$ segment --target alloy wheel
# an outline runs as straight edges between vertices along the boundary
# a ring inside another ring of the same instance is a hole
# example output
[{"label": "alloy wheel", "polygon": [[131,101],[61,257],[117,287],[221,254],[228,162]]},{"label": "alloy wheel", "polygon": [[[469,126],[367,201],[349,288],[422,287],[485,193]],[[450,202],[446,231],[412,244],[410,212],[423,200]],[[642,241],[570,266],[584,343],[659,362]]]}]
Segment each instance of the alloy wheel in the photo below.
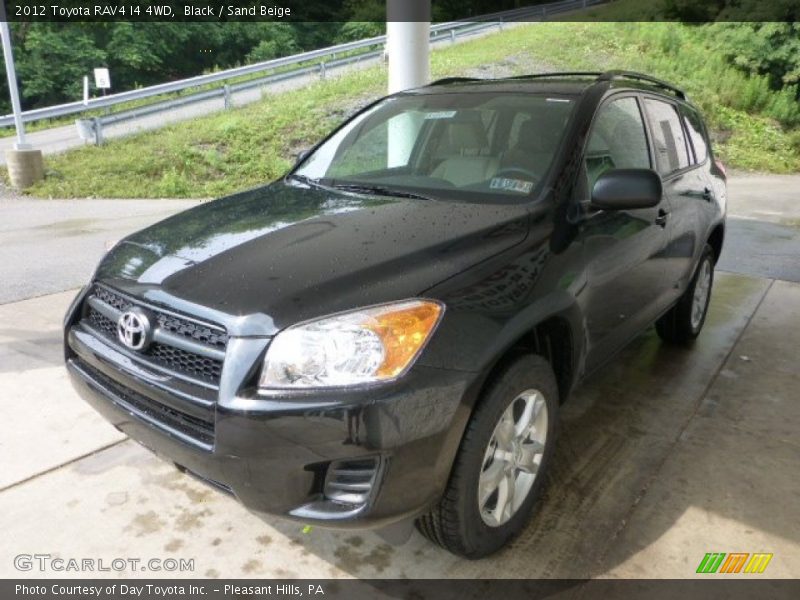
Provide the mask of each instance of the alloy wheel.
[{"label": "alloy wheel", "polygon": [[478,486],[478,504],[481,517],[485,524],[491,527],[498,527],[508,522],[519,509],[530,493],[537,476],[545,448],[548,426],[548,414],[544,395],[536,389],[528,389],[518,395],[508,406],[501,416],[494,430],[486,449]]},{"label": "alloy wheel", "polygon": [[707,258],[701,265],[695,285],[690,318],[692,327],[695,331],[699,328],[705,314],[711,285],[711,266],[710,262]]}]

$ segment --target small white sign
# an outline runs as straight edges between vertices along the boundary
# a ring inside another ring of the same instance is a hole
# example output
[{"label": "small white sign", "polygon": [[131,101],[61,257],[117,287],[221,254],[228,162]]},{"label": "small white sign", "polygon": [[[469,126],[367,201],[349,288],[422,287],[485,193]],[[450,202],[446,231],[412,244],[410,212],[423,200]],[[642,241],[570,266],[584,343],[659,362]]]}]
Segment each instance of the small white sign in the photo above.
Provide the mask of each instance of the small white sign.
[{"label": "small white sign", "polygon": [[95,68],[94,71],[95,87],[101,89],[107,89],[111,88],[110,74],[108,68]]}]

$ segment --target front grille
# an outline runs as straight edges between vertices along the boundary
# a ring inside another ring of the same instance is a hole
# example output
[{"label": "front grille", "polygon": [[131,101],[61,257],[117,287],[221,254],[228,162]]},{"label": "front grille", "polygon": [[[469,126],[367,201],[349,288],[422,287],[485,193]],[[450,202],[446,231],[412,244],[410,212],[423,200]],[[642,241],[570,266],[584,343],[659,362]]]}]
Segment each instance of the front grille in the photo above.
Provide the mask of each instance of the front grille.
[{"label": "front grille", "polygon": [[113,321],[106,317],[96,310],[90,307],[88,308],[87,315],[88,320],[93,328],[109,337],[114,338],[116,337],[116,333],[117,325]]},{"label": "front grille", "polygon": [[197,442],[207,449],[214,445],[215,429],[213,412],[209,412],[208,418],[204,419],[188,414],[143,395],[115,381],[81,360],[78,367],[85,372],[98,384],[113,394],[115,401],[141,417],[158,425],[163,426],[179,434]]},{"label": "front grille", "polygon": [[154,361],[171,369],[208,381],[219,381],[222,368],[222,362],[190,352],[164,344],[154,343],[150,348],[148,354]]},{"label": "front grille", "polygon": [[205,326],[170,315],[163,313],[157,313],[157,319],[158,325],[164,329],[181,336],[187,337],[204,344],[223,350],[227,347],[228,336],[223,332],[212,329],[211,327]]},{"label": "front grille", "polygon": [[[118,347],[124,348],[117,338],[117,316],[135,307],[143,308],[152,316],[151,320],[156,329],[168,336],[169,342],[157,338],[146,350],[135,353],[149,363],[178,374],[213,385],[219,385],[223,364],[222,357],[227,347],[228,337],[223,328],[197,322],[159,309],[150,305],[138,302],[103,286],[94,287],[87,299],[84,311],[83,322],[93,330]],[[187,345],[191,348],[179,347]]]}]

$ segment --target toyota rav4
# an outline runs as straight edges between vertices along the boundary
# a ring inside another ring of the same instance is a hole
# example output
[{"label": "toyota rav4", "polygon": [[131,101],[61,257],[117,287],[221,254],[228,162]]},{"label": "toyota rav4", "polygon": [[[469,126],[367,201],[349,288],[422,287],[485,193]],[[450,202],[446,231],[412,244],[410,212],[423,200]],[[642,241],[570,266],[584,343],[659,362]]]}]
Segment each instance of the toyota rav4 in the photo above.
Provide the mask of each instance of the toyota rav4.
[{"label": "toyota rav4", "polygon": [[65,360],[76,389],[117,428],[188,473],[235,497],[252,511],[333,527],[366,527],[399,532],[415,521],[421,533],[454,553],[474,559],[497,550],[523,527],[537,504],[554,451],[559,408],[577,384],[653,323],[664,342],[690,344],[703,327],[725,229],[725,173],[714,157],[702,117],[677,87],[641,74],[616,71],[604,73],[559,73],[494,80],[448,79],[378,100],[353,116],[310,151],[279,181],[195,207],[125,238],[110,250],[69,310],[65,323]]}]

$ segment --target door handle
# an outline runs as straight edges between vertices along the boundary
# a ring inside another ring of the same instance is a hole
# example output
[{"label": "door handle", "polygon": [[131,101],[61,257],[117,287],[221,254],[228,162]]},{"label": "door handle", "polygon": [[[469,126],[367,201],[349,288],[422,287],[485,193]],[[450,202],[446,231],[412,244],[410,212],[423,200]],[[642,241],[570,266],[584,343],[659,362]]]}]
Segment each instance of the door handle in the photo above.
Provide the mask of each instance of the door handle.
[{"label": "door handle", "polygon": [[663,209],[659,209],[658,214],[655,220],[655,224],[665,229],[669,215],[669,213]]},{"label": "door handle", "polygon": [[708,187],[705,187],[702,194],[702,198],[708,202],[712,202],[714,199],[714,194],[712,190]]}]

